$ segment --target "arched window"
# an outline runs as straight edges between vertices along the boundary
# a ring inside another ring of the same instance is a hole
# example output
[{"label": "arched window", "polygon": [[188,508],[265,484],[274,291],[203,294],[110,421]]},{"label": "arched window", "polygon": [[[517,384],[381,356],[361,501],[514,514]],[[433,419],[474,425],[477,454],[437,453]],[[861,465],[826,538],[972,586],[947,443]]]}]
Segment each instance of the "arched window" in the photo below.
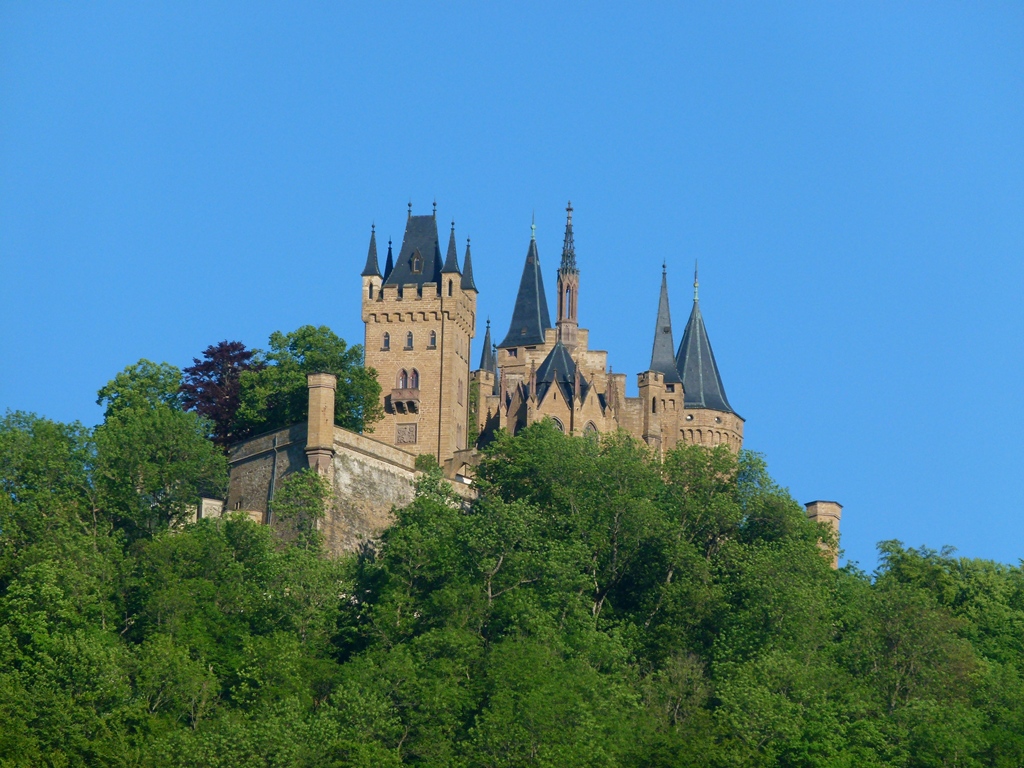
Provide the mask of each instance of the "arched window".
[{"label": "arched window", "polygon": [[411,375],[409,379],[409,386],[414,389],[418,389],[420,385],[419,380],[419,374],[417,369],[413,369]]},{"label": "arched window", "polygon": [[553,417],[550,417],[556,427],[559,431],[564,433],[565,431],[563,423],[557,418]]},{"label": "arched window", "polygon": [[411,261],[411,270],[414,274],[418,274],[422,272],[423,260],[418,249],[413,255]]},{"label": "arched window", "polygon": [[390,335],[387,331],[383,334],[382,345],[382,350],[390,350]]},{"label": "arched window", "polygon": [[429,346],[434,349],[436,346],[437,335],[435,331],[431,331],[429,338]]},{"label": "arched window", "polygon": [[402,368],[399,372],[396,378],[396,384],[397,388],[402,389],[408,388],[408,374],[406,370]]},{"label": "arched window", "polygon": [[449,278],[448,285],[448,295],[449,297],[453,295],[453,280]]},{"label": "arched window", "polygon": [[413,331],[408,331],[406,338],[406,349],[413,349]]},{"label": "arched window", "polygon": [[371,282],[368,286],[368,298],[373,300],[374,296],[374,286]]},{"label": "arched window", "polygon": [[598,431],[595,425],[592,421],[588,421],[584,428],[583,433],[585,437],[597,437]]}]

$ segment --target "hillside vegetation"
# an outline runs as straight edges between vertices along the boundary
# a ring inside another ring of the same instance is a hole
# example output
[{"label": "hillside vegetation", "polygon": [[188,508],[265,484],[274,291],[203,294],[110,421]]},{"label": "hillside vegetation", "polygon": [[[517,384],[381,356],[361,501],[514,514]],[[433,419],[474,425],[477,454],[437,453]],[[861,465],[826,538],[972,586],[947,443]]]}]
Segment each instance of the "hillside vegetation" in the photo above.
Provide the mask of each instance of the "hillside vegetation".
[{"label": "hillside vegetation", "polygon": [[[544,423],[493,443],[479,471],[480,499],[467,509],[456,503],[437,472],[424,474],[415,498],[378,543],[347,559],[326,558],[311,524],[287,542],[241,516],[182,523],[199,493],[223,493],[225,463],[202,419],[161,397],[112,397],[104,424],[92,430],[11,412],[0,423],[0,766],[455,766],[1024,766],[1024,574],[1021,569],[885,542],[878,572],[833,571],[817,545],[822,534],[753,454],[688,447],[672,452],[662,464],[628,437],[568,438]],[[280,512],[309,522],[322,498],[315,481],[299,473],[279,496]]]}]

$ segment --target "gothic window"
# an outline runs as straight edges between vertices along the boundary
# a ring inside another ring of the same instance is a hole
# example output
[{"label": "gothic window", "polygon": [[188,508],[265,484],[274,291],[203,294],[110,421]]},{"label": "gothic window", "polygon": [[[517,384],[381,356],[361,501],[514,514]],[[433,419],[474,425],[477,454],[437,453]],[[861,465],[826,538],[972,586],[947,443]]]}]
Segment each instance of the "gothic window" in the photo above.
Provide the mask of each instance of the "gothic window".
[{"label": "gothic window", "polygon": [[598,431],[595,425],[592,421],[588,421],[584,428],[583,434],[588,437],[592,437],[597,435]]},{"label": "gothic window", "polygon": [[508,356],[512,358],[517,358],[518,349],[508,349],[507,352]]},{"label": "gothic window", "polygon": [[436,348],[437,335],[435,331],[431,331],[429,338],[429,348]]},{"label": "gothic window", "polygon": [[371,282],[368,286],[368,298],[373,300],[374,296],[374,286]]},{"label": "gothic window", "polygon": [[419,374],[417,369],[413,369],[409,378],[409,386],[414,389],[418,389],[420,385],[419,378]]},{"label": "gothic window", "polygon": [[423,265],[423,260],[418,250],[413,254],[411,261],[411,269],[412,273],[417,274],[421,274]]},{"label": "gothic window", "polygon": [[553,417],[549,417],[552,421],[557,429],[561,432],[566,432],[563,423],[557,418]]},{"label": "gothic window", "polygon": [[387,331],[383,334],[382,345],[382,349],[386,351],[390,349],[390,335]]},{"label": "gothic window", "polygon": [[449,279],[448,284],[448,295],[449,297],[453,295],[453,280]]},{"label": "gothic window", "polygon": [[406,370],[402,369],[398,374],[396,378],[396,384],[397,388],[402,389],[408,388],[408,374]]},{"label": "gothic window", "polygon": [[409,331],[406,336],[406,344],[405,349],[413,349],[413,332]]}]

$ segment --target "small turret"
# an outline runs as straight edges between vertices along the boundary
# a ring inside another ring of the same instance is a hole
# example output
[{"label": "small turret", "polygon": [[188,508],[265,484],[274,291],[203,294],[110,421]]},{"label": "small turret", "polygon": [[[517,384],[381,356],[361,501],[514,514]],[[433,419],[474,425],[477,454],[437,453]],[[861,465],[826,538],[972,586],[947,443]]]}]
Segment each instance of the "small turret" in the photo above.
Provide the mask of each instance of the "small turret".
[{"label": "small turret", "polygon": [[667,283],[666,265],[663,263],[661,288],[651,360],[649,370],[656,371],[662,374],[664,383],[669,384],[680,384],[682,380],[676,368]]},{"label": "small turret", "polygon": [[371,225],[371,235],[366,264],[361,274],[364,277],[381,277],[378,264],[378,259],[375,235],[375,225]]},{"label": "small turret", "polygon": [[470,238],[467,237],[466,248],[464,259],[461,286],[464,291],[470,291],[479,292],[475,284],[473,275],[471,254],[470,247]]}]

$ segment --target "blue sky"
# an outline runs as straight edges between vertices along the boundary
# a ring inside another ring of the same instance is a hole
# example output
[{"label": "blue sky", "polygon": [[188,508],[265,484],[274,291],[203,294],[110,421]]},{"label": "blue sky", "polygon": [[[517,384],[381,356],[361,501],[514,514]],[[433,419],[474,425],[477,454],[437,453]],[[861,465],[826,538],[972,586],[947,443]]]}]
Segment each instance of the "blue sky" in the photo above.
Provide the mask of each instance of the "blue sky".
[{"label": "blue sky", "polygon": [[325,323],[351,342],[362,342],[358,285],[372,221],[382,239],[401,237],[408,200],[423,214],[436,198],[441,226],[454,217],[459,238],[472,237],[480,314],[476,356],[488,314],[499,336],[506,330],[534,215],[549,294],[553,288],[567,199],[572,198],[581,281],[580,320],[616,370],[636,374],[649,364],[662,260],[667,262],[677,343],[689,312],[694,259],[700,259],[702,309],[731,403],[746,419],[746,447],[764,453],[773,476],[801,501],[832,498],[844,504],[843,543],[848,558],[874,568],[876,541],[892,538],[1014,564],[1024,555],[1021,452],[1024,310],[1024,5],[1017,3],[444,4],[141,4],[4,2],[0,18],[0,406],[93,424],[101,419],[94,393],[121,368],[143,357],[185,366],[208,345],[227,338],[262,347],[271,331]]}]

